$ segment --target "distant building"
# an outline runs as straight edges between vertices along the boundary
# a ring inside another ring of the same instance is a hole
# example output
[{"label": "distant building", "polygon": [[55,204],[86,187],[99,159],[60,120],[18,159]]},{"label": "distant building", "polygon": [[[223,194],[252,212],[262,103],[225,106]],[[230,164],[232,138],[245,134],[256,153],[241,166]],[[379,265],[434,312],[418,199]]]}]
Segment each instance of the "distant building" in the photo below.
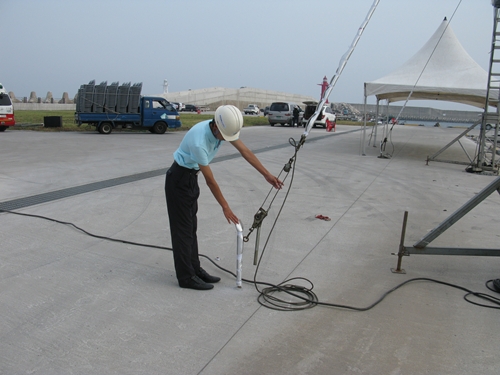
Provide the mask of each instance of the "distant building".
[{"label": "distant building", "polygon": [[318,99],[308,96],[286,93],[275,91],[265,90],[254,88],[244,87],[237,89],[217,87],[211,87],[213,88],[197,89],[177,92],[165,93],[159,95],[164,97],[169,101],[193,104],[208,109],[215,110],[218,106],[226,104],[234,105],[240,109],[244,108],[249,104],[255,104],[262,109],[274,102],[278,101],[291,102],[303,107],[303,101],[317,101]]}]

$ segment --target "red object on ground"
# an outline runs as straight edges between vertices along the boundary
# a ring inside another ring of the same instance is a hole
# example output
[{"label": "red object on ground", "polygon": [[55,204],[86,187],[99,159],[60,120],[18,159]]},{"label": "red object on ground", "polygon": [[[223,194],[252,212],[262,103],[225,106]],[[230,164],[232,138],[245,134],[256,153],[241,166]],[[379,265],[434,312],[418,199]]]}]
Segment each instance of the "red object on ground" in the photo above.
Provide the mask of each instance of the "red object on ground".
[{"label": "red object on ground", "polygon": [[319,219],[327,221],[331,221],[331,220],[328,216],[324,216],[320,214],[315,216],[315,217]]},{"label": "red object on ground", "polygon": [[336,129],[336,121],[333,122],[328,119],[326,119],[326,128],[327,132],[331,132],[333,128],[334,132],[337,130]]}]

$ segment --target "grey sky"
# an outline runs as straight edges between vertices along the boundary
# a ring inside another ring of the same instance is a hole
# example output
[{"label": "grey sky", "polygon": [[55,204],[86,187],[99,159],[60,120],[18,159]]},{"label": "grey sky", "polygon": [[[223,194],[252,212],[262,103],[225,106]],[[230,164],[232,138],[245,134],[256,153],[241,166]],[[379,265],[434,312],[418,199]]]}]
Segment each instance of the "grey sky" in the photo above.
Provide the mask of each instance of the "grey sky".
[{"label": "grey sky", "polygon": [[[163,80],[168,79],[170,92],[218,86],[232,88],[243,86],[308,95],[319,98],[322,76],[332,77],[343,54],[347,51],[374,0],[82,0],[0,0],[0,10],[2,27],[0,81],[18,97],[28,96],[32,90],[43,98],[49,90],[59,99],[66,90],[72,98],[80,85],[92,80],[100,81],[143,82],[143,94],[156,94],[163,92]],[[487,71],[493,23],[493,8],[490,0],[381,0],[379,5],[330,97],[330,101],[358,103],[363,102],[363,83],[382,77],[400,66],[421,48],[439,26],[445,16],[450,19],[458,4],[458,9],[450,24],[462,45],[475,61]],[[450,109],[475,109],[442,102],[430,102],[432,107]],[[408,105],[430,105],[415,100]]]}]

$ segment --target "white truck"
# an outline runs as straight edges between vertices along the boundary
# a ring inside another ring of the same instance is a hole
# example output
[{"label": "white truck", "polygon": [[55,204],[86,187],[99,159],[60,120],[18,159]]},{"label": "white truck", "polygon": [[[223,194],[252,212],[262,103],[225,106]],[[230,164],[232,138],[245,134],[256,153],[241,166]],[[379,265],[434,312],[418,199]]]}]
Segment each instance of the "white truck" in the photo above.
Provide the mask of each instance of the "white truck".
[{"label": "white truck", "polygon": [[0,132],[4,131],[9,127],[15,125],[14,110],[11,100],[7,92],[2,84],[0,82]]},{"label": "white truck", "polygon": [[258,106],[254,104],[250,104],[243,110],[245,114],[251,114],[258,115],[260,112],[260,110]]}]

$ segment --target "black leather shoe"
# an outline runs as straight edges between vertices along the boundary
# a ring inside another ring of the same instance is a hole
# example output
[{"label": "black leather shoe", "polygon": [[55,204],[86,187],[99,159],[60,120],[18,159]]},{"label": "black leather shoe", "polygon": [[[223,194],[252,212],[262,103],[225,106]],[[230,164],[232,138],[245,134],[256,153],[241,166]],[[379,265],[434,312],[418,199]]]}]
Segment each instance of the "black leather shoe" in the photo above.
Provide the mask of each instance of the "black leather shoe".
[{"label": "black leather shoe", "polygon": [[207,273],[204,269],[200,267],[199,271],[197,272],[197,276],[206,283],[216,283],[220,281],[221,279],[220,277],[212,276]]},{"label": "black leather shoe", "polygon": [[179,286],[182,288],[186,288],[198,290],[208,290],[213,288],[213,285],[209,284],[205,282],[197,276],[196,275],[184,281],[179,280]]}]

